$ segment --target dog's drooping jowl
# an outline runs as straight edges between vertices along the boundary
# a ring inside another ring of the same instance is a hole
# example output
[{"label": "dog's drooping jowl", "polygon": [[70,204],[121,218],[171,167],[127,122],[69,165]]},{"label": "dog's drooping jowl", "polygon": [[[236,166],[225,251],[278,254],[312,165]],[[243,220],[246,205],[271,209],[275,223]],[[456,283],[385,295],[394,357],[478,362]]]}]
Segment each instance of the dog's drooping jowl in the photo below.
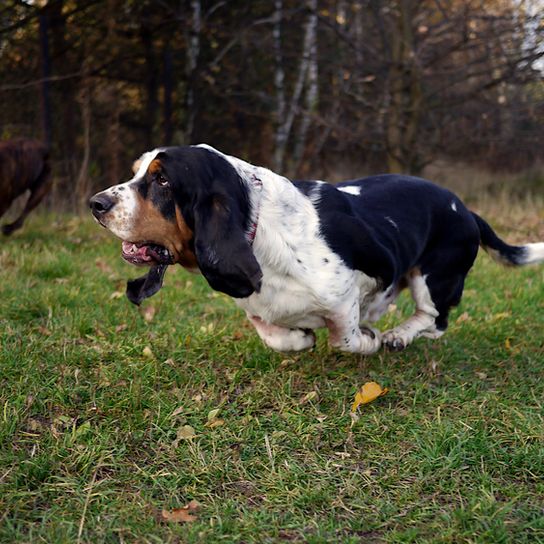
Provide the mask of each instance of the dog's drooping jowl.
[{"label": "dog's drooping jowl", "polygon": [[[160,148],[142,155],[132,179],[92,196],[89,204],[97,221],[122,240],[122,255],[129,263],[151,266],[147,276],[128,282],[127,297],[136,304],[160,290],[167,266],[178,263],[192,271],[201,271],[211,287],[234,297],[266,344],[277,351],[297,351],[313,347],[317,328],[328,328],[330,344],[343,351],[372,354],[383,345],[398,351],[420,336],[436,338],[446,332],[449,310],[460,302],[466,277],[481,246],[500,263],[520,266],[544,260],[544,242],[512,247],[501,240],[481,217],[469,211],[454,194],[423,179],[398,175],[380,175],[333,185],[320,181],[293,182],[264,168],[224,154],[207,145]],[[399,326],[382,334],[368,324],[377,321],[406,286],[410,290],[416,305],[415,313]]]},{"label": "dog's drooping jowl", "polygon": [[0,218],[6,212],[14,200],[28,190],[30,194],[23,210],[19,217],[14,222],[2,226],[2,231],[5,235],[9,235],[16,230],[21,228],[27,216],[41,201],[49,189],[49,183],[50,167],[48,157],[48,151],[45,145],[38,141],[27,139],[18,139],[0,142]]}]

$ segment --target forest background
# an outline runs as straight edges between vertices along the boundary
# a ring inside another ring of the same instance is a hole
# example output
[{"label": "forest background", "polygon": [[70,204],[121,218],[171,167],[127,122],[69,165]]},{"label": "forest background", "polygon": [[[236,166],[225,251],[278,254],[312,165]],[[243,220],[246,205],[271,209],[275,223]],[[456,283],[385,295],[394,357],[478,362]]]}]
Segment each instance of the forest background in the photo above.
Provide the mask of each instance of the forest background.
[{"label": "forest background", "polygon": [[83,205],[91,191],[128,179],[132,162],[144,151],[163,145],[205,143],[295,178],[324,178],[332,181],[385,171],[424,175],[466,194],[505,188],[520,194],[543,191],[542,143],[544,139],[544,6],[540,0],[279,0],[257,1],[227,0],[6,0],[0,8],[0,138],[37,137],[50,143],[55,184],[48,205],[70,207]]}]

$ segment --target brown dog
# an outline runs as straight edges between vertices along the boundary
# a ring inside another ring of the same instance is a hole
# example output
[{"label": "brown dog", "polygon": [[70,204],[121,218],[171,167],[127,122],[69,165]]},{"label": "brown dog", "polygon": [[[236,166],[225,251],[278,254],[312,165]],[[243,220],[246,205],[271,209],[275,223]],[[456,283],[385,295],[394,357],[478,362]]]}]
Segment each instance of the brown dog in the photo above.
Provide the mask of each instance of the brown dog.
[{"label": "brown dog", "polygon": [[48,151],[45,145],[38,141],[27,139],[18,139],[0,142],[0,218],[4,214],[15,199],[29,189],[30,195],[23,211],[17,220],[2,227],[2,232],[7,236],[22,226],[27,216],[41,201],[49,189],[49,182],[50,167],[48,157]]}]

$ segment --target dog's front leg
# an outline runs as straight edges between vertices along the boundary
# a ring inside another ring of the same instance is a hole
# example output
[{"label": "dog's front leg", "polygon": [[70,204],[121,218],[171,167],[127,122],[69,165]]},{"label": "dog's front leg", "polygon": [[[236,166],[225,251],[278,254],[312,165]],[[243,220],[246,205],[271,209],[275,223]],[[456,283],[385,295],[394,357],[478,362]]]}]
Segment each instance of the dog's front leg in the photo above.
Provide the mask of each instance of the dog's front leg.
[{"label": "dog's front leg", "polygon": [[368,327],[359,328],[359,315],[360,309],[357,299],[349,307],[340,309],[330,314],[326,320],[326,324],[329,331],[329,344],[334,347],[344,351],[368,355],[377,352],[381,346],[381,335],[378,330]]},{"label": "dog's front leg", "polygon": [[316,337],[312,331],[300,329],[290,329],[267,323],[257,316],[253,316],[248,313],[248,318],[254,326],[259,336],[265,344],[274,350],[282,352],[293,351],[299,351],[311,348],[315,345]]}]

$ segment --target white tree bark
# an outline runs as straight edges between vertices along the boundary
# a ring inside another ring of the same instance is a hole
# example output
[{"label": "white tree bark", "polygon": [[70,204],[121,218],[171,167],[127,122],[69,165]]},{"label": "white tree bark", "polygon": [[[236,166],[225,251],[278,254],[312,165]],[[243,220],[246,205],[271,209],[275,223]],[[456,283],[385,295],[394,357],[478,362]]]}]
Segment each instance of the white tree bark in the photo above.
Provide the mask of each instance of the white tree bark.
[{"label": "white tree bark", "polygon": [[276,170],[280,170],[282,165],[280,159],[277,155],[278,151],[284,144],[284,139],[283,128],[286,105],[284,81],[285,83],[285,75],[283,67],[283,61],[281,39],[281,25],[283,17],[283,0],[275,0],[275,7],[273,31],[273,41],[275,65],[274,81],[276,94],[276,125],[275,144],[274,167]]},{"label": "white tree bark", "polygon": [[302,53],[297,77],[291,98],[289,108],[286,112],[284,121],[278,124],[276,139],[276,147],[274,155],[274,166],[277,171],[281,171],[283,168],[286,148],[293,125],[294,120],[299,108],[299,103],[304,87],[310,62],[312,45],[315,41],[315,36],[317,24],[317,0],[309,0],[308,5],[310,11],[306,25],[305,30]]},{"label": "white tree bark", "polygon": [[315,112],[317,108],[318,98],[318,71],[317,48],[317,26],[318,22],[317,13],[317,0],[312,0],[310,3],[311,12],[308,21],[309,47],[309,53],[306,83],[305,106],[296,141],[294,156],[295,162],[295,166],[294,171],[298,170],[303,157],[306,141],[308,131],[312,120],[312,116]]}]

